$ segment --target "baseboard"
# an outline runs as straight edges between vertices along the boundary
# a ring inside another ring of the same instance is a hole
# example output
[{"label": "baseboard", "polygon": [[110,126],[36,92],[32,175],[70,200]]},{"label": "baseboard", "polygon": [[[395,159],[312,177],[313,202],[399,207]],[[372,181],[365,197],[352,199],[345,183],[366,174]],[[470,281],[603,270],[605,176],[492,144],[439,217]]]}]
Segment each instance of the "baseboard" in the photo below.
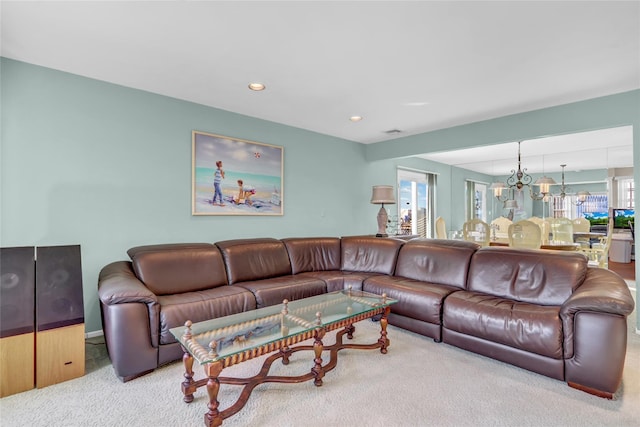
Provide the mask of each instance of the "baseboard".
[{"label": "baseboard", "polygon": [[102,336],[104,336],[104,334],[103,330],[97,330],[99,331],[94,331],[85,333],[85,339],[97,337]]}]

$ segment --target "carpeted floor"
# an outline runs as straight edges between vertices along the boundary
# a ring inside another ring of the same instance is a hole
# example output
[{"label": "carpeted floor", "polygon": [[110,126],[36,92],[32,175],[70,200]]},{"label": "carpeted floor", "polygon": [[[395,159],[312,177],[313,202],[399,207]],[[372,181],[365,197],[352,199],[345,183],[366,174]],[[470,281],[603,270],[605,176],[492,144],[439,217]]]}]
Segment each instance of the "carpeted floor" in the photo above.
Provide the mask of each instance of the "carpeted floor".
[{"label": "carpeted floor", "polygon": [[[601,399],[571,388],[562,382],[484,357],[393,327],[389,327],[391,346],[387,355],[374,351],[341,350],[337,368],[325,375],[323,387],[316,387],[310,382],[298,384],[266,384],[256,387],[245,409],[224,422],[223,426],[512,426],[637,426],[640,418],[640,335],[634,334],[636,311],[629,317],[629,341],[623,381],[615,400]],[[98,344],[93,363],[87,363],[89,373],[82,378],[0,399],[0,425],[14,427],[71,426],[202,426],[207,400],[205,389],[198,390],[191,404],[184,404],[180,390],[183,369],[179,362],[127,383],[117,380],[110,365],[101,358]],[[289,367],[274,363],[272,374],[305,373],[310,369],[312,354],[301,352],[295,354]],[[378,338],[379,324],[368,321],[357,323],[356,339],[360,342],[369,342]],[[251,361],[225,370],[226,375],[245,375],[255,373],[260,365],[258,361]],[[222,407],[230,406],[239,389],[223,385],[220,397]]]}]

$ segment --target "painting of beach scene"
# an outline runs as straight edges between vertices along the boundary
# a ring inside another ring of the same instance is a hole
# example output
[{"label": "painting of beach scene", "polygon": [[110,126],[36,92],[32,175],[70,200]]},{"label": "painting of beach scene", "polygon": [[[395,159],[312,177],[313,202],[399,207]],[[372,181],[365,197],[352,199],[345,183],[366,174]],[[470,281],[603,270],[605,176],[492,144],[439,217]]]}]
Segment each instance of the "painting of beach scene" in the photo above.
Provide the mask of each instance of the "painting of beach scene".
[{"label": "painting of beach scene", "polygon": [[283,215],[283,147],[201,132],[193,130],[192,137],[192,215]]}]

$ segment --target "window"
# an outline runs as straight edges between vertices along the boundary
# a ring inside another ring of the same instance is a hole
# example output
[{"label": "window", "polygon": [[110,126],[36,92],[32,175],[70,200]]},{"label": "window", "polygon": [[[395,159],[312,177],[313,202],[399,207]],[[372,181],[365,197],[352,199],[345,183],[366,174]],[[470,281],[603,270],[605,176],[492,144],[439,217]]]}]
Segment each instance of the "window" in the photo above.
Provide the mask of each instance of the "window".
[{"label": "window", "polygon": [[412,234],[430,238],[434,236],[434,223],[436,178],[436,174],[424,172],[402,169],[398,169],[398,186],[399,190],[398,217],[397,221],[398,227],[398,234]]},{"label": "window", "polygon": [[616,207],[633,209],[635,208],[634,197],[634,179],[618,179],[618,202]]},{"label": "window", "polygon": [[577,205],[577,195],[567,195],[564,199],[560,196],[552,196],[549,202],[550,210],[550,217],[555,218],[565,217],[566,218],[573,219],[583,217],[587,213],[608,213],[608,197],[606,193],[595,193],[588,196],[583,204]]},{"label": "window", "polygon": [[608,214],[609,206],[608,195],[605,193],[595,193],[588,196],[583,204],[576,206],[576,217],[582,217],[589,213],[601,213]]}]

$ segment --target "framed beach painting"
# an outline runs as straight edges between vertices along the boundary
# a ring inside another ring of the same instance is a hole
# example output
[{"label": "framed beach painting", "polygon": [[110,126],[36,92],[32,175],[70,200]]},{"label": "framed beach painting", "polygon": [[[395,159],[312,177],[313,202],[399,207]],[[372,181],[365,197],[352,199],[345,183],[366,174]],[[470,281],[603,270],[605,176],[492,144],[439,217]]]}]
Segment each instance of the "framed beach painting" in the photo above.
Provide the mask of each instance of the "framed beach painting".
[{"label": "framed beach painting", "polygon": [[196,131],[192,131],[192,215],[283,215],[283,147]]}]

